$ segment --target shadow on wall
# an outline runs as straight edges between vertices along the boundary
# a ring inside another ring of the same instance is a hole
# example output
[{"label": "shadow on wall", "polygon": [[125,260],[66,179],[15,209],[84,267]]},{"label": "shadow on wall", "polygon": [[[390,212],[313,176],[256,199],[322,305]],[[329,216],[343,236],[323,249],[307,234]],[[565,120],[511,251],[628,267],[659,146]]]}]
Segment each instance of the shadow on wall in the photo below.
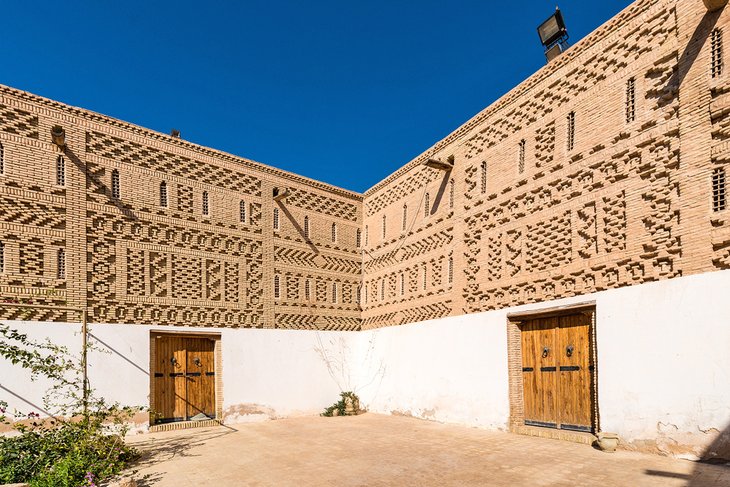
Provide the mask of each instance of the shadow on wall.
[{"label": "shadow on wall", "polygon": [[[689,477],[687,487],[706,487],[713,486],[730,485],[730,424],[722,431],[709,447],[707,447],[701,456],[702,460],[697,463],[692,473]],[[651,475],[655,475],[652,472],[646,472]]]}]

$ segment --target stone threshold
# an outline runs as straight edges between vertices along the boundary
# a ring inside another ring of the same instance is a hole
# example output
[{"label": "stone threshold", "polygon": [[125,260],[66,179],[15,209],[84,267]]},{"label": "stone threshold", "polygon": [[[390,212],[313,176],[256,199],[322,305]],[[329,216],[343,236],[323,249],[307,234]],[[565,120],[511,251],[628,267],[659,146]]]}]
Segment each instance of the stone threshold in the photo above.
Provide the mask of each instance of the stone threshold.
[{"label": "stone threshold", "polygon": [[512,430],[513,433],[529,436],[567,441],[589,445],[591,445],[598,439],[595,435],[591,433],[556,429],[524,425],[514,426]]},{"label": "stone threshold", "polygon": [[223,426],[223,421],[216,419],[209,419],[211,420],[189,421],[180,421],[154,425],[149,427],[149,433],[160,432],[206,427]]}]

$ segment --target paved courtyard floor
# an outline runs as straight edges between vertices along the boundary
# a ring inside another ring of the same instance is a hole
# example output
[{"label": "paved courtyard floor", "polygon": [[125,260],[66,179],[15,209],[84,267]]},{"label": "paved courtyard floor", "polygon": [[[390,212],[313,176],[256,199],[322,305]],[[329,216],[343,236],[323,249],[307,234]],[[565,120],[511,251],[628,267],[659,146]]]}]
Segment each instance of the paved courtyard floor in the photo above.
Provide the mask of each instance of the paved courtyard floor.
[{"label": "paved courtyard floor", "polygon": [[730,467],[704,464],[626,451],[609,454],[581,444],[443,424],[404,417],[365,414],[355,417],[322,418],[318,417],[297,418],[213,428],[149,434],[131,437],[130,441],[145,452],[137,467],[136,479],[144,486],[164,487],[241,486],[606,486],[653,486],[730,487]]}]

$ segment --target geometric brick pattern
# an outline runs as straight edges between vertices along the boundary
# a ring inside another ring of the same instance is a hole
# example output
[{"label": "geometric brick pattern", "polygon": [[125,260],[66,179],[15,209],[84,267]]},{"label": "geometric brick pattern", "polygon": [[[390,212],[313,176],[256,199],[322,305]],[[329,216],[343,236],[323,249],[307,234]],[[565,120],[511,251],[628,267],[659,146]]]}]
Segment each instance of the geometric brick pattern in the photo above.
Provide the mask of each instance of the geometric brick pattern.
[{"label": "geometric brick pattern", "polygon": [[25,110],[0,104],[0,131],[23,136],[33,139],[38,139],[39,135],[38,130],[39,117]]}]

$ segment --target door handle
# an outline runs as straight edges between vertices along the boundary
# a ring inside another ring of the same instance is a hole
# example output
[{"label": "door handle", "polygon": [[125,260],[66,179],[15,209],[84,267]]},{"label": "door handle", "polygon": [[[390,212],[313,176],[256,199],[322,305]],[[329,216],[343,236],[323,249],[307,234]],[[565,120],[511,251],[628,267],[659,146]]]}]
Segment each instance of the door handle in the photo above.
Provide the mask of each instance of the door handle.
[{"label": "door handle", "polygon": [[549,347],[543,347],[542,353],[542,357],[545,358],[549,355],[550,349]]},{"label": "door handle", "polygon": [[574,349],[573,345],[568,345],[566,348],[566,353],[567,357],[571,357],[573,353]]}]

